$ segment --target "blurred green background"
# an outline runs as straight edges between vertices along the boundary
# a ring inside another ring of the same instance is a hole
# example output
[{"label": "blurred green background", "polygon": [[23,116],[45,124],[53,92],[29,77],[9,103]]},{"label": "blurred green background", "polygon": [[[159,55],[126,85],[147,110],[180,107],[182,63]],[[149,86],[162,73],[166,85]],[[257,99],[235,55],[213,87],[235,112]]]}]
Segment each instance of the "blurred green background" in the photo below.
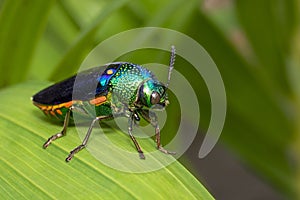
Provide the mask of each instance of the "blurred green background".
[{"label": "blurred green background", "polygon": [[[94,46],[105,39],[119,32],[138,27],[153,26],[169,28],[182,32],[193,38],[206,49],[217,65],[224,81],[227,95],[228,107],[226,122],[218,145],[208,157],[201,161],[196,157],[210,119],[210,97],[201,76],[194,73],[188,73],[183,60],[178,59],[176,66],[190,81],[198,95],[201,112],[201,118],[199,134],[192,146],[180,160],[208,189],[218,199],[300,199],[300,169],[298,163],[300,151],[300,72],[299,1],[295,0],[173,0],[156,1],[152,0],[118,0],[114,1],[102,0],[87,0],[83,1],[71,0],[0,0],[0,90],[6,90],[14,85],[34,81],[44,82],[48,81],[55,82],[76,73],[83,59]],[[128,58],[130,62],[155,62],[163,58],[150,50],[146,51],[134,58],[133,54],[123,58]],[[172,103],[168,112],[172,112]],[[169,54],[165,55],[164,64]]]}]

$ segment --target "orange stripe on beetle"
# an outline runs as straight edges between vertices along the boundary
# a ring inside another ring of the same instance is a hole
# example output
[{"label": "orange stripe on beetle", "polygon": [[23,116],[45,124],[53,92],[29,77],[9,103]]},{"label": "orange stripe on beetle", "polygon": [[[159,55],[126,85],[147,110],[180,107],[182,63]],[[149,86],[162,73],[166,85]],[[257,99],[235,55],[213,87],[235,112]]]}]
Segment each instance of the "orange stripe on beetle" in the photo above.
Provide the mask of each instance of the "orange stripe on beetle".
[{"label": "orange stripe on beetle", "polygon": [[39,108],[43,110],[43,111],[48,110],[48,106],[42,106]]},{"label": "orange stripe on beetle", "polygon": [[52,116],[56,116],[55,112],[52,110],[51,109],[50,113]]},{"label": "orange stripe on beetle", "polygon": [[90,104],[96,105],[96,106],[101,104],[101,103],[105,102],[107,98],[104,96],[100,96],[102,97],[98,97],[89,101]]},{"label": "orange stripe on beetle", "polygon": [[73,101],[71,101],[61,104],[62,106],[60,107],[64,107],[68,108],[72,106],[73,105]]},{"label": "orange stripe on beetle", "polygon": [[57,114],[62,115],[63,114],[61,110],[57,109],[56,112]]},{"label": "orange stripe on beetle", "polygon": [[52,111],[54,111],[59,108],[60,105],[54,105],[56,106],[52,106]]}]

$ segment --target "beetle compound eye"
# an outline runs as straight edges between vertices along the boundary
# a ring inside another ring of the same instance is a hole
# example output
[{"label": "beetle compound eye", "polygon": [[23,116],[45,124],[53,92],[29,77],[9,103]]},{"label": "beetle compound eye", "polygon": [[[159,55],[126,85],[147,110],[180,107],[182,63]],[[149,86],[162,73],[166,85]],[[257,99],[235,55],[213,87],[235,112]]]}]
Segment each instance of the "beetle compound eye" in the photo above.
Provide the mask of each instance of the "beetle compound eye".
[{"label": "beetle compound eye", "polygon": [[154,91],[153,93],[152,91],[151,98],[151,104],[154,105],[160,102],[160,96],[158,92]]}]

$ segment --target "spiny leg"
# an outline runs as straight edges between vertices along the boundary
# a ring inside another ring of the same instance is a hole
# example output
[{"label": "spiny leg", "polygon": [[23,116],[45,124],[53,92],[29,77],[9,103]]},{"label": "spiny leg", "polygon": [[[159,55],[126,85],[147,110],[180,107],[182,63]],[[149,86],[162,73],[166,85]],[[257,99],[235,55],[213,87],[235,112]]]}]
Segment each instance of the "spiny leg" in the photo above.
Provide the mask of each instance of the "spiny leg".
[{"label": "spiny leg", "polygon": [[53,141],[57,139],[66,135],[67,128],[69,123],[70,117],[70,115],[73,109],[73,107],[70,107],[67,112],[65,116],[63,127],[62,131],[54,135],[53,135],[49,138],[48,139],[43,145],[43,148],[47,148],[51,143]]},{"label": "spiny leg", "polygon": [[157,145],[157,149],[166,154],[176,154],[176,152],[172,152],[167,150],[163,148],[161,144],[160,133],[160,129],[158,124],[157,115],[155,113],[148,110],[141,110],[140,112],[144,119],[150,123],[155,129],[155,140]]},{"label": "spiny leg", "polygon": [[81,150],[86,147],[88,141],[90,136],[95,123],[103,119],[111,117],[112,116],[98,116],[100,117],[96,117],[92,122],[82,143],[82,144],[78,146],[71,151],[70,152],[70,153],[66,159],[66,162],[68,162],[73,158],[75,154]]},{"label": "spiny leg", "polygon": [[133,121],[135,116],[133,114],[130,118],[129,116],[128,125],[128,131],[129,135],[135,146],[139,154],[140,159],[145,159],[145,157],[142,150],[134,136],[133,137],[132,131]]}]

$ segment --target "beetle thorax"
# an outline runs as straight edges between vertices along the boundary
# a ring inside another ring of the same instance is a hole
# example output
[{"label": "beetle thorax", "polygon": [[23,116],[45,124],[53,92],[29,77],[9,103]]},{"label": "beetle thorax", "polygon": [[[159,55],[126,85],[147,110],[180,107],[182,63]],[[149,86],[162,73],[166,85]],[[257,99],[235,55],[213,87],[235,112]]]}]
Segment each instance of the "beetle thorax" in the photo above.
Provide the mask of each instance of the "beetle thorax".
[{"label": "beetle thorax", "polygon": [[140,84],[147,79],[152,78],[152,76],[151,72],[144,68],[140,66],[131,64],[123,64],[118,71],[110,81],[110,83],[113,99],[127,105],[132,106],[137,97],[137,90]]}]

